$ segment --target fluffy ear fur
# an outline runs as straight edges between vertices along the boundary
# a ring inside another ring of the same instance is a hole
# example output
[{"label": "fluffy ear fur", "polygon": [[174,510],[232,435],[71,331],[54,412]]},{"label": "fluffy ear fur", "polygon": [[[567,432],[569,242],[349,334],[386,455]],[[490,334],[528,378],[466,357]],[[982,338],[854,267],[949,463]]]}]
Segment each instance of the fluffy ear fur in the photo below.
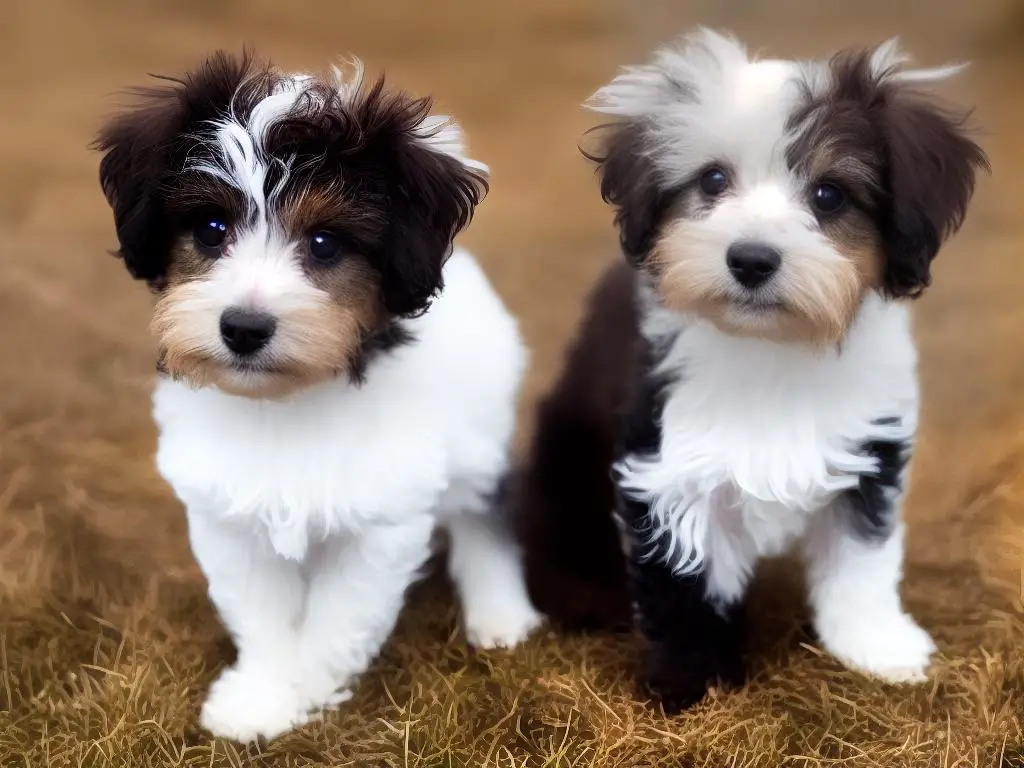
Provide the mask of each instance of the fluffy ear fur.
[{"label": "fluffy ear fur", "polygon": [[[159,289],[164,279],[174,232],[161,201],[161,187],[169,174],[181,171],[188,152],[182,137],[189,129],[220,116],[245,81],[266,90],[269,64],[257,62],[249,50],[240,59],[218,50],[196,70],[181,78],[162,78],[173,83],[167,87],[136,89],[140,101],[135,107],[111,119],[101,130],[93,146],[104,153],[99,169],[100,183],[113,212],[119,245],[118,253],[132,276]],[[254,76],[258,68],[263,77]]]},{"label": "fluffy ear fur", "polygon": [[134,278],[147,281],[152,287],[159,287],[164,276],[172,233],[168,231],[159,196],[159,187],[167,170],[169,143],[183,126],[185,109],[176,91],[171,89],[145,91],[145,102],[133,111],[114,118],[101,131],[95,146],[104,153],[99,170],[100,182],[107,200],[113,211],[119,246],[118,254]]},{"label": "fluffy ear fur", "polygon": [[388,182],[391,219],[386,236],[383,257],[378,265],[384,302],[388,312],[397,315],[409,315],[424,311],[432,298],[443,288],[442,269],[452,250],[454,238],[471,220],[476,207],[488,191],[486,168],[462,157],[457,126],[440,122],[429,114],[432,103],[429,98],[412,99],[400,93],[385,93],[382,79],[367,94],[357,113],[371,144],[383,144],[375,156],[388,165]]},{"label": "fluffy ear fur", "polygon": [[621,247],[628,261],[636,267],[647,257],[657,235],[658,228],[671,201],[671,195],[659,187],[654,165],[643,145],[644,141],[641,128],[630,122],[600,127],[607,132],[602,153],[595,154],[583,153],[587,158],[597,163],[601,182],[602,199],[616,208],[615,223],[619,230]]},{"label": "fluffy ear fur", "polygon": [[963,222],[974,189],[976,172],[990,167],[982,149],[964,134],[964,119],[952,116],[919,96],[897,90],[891,97],[884,112],[882,128],[887,151],[887,169],[884,184],[888,199],[885,207],[883,232],[886,253],[885,290],[894,297],[917,297],[930,283],[930,266],[944,240],[956,232]]}]

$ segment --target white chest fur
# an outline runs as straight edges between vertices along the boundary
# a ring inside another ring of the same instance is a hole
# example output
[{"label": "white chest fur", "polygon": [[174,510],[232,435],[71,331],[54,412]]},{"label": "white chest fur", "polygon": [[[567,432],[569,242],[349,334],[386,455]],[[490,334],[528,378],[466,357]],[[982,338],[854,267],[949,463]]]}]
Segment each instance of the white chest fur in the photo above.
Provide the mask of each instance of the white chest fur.
[{"label": "white chest fur", "polygon": [[398,522],[403,516],[421,510],[447,487],[445,435],[430,424],[430,409],[415,411],[413,402],[388,402],[385,388],[360,392],[339,381],[316,389],[289,403],[255,402],[210,391],[194,392],[174,382],[160,382],[155,399],[155,411],[162,430],[157,458],[159,468],[186,506],[220,516],[252,519],[265,525],[280,553],[301,558],[308,536],[358,528],[370,522]]},{"label": "white chest fur", "polygon": [[[843,489],[856,484],[856,473],[874,469],[874,460],[858,452],[865,439],[908,439],[914,433],[917,406],[916,359],[906,306],[885,303],[873,297],[866,301],[841,350],[824,351],[729,336],[698,320],[676,329],[677,335],[660,369],[677,377],[666,394],[662,416],[660,450],[655,456],[629,457],[620,467],[624,489],[649,502],[656,521],[671,535],[680,572],[696,572],[709,559],[712,580],[722,581],[719,591],[727,594],[741,587],[729,581],[744,577],[743,568],[729,567],[729,560],[745,561],[781,553],[806,527],[809,517]],[[655,338],[672,327],[668,317],[651,314],[644,331]],[[875,420],[898,417],[900,424],[879,426]]]}]

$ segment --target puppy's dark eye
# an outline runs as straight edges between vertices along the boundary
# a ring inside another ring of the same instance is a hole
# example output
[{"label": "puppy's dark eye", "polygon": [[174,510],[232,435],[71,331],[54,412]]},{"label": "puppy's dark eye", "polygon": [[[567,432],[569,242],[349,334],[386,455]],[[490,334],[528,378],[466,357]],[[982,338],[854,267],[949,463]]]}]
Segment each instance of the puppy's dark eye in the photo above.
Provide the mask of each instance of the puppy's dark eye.
[{"label": "puppy's dark eye", "polygon": [[812,192],[812,202],[815,209],[819,212],[825,214],[832,214],[837,212],[845,205],[846,197],[842,190],[834,184],[823,183],[815,186]]},{"label": "puppy's dark eye", "polygon": [[709,197],[717,197],[724,193],[729,187],[729,178],[725,171],[718,167],[713,167],[704,171],[699,178],[698,183],[700,189],[703,194]]},{"label": "puppy's dark eye", "polygon": [[228,227],[223,219],[215,216],[211,216],[201,220],[193,229],[193,236],[197,249],[205,255],[212,257],[218,256],[227,237]]},{"label": "puppy's dark eye", "polygon": [[331,265],[340,260],[344,252],[343,243],[337,235],[324,231],[319,231],[312,234],[309,241],[309,251],[313,261],[320,265]]}]

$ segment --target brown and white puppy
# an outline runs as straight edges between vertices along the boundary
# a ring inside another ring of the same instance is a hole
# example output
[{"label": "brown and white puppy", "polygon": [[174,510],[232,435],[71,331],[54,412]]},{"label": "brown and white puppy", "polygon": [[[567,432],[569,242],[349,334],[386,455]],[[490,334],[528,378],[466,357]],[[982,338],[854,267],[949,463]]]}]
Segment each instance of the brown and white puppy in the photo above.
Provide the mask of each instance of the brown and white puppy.
[{"label": "brown and white puppy", "polygon": [[960,69],[911,70],[893,40],[872,50],[847,50],[821,62],[754,58],[733,38],[701,29],[661,51],[646,65],[627,68],[594,96],[589,106],[615,120],[602,128],[598,162],[603,198],[613,205],[626,264],[612,268],[595,291],[563,377],[541,407],[538,428],[517,504],[532,596],[545,613],[570,626],[628,623],[631,603],[649,646],[643,684],[670,710],[699,701],[710,683],[742,681],[742,603],[758,560],[800,547],[806,558],[815,628],[824,647],[849,665],[893,681],[922,679],[935,645],[899,604],[903,529],[899,510],[917,421],[918,394],[908,301],[924,292],[938,248],[962,223],[985,154],[964,132],[962,118],[937,105],[925,89]]}]

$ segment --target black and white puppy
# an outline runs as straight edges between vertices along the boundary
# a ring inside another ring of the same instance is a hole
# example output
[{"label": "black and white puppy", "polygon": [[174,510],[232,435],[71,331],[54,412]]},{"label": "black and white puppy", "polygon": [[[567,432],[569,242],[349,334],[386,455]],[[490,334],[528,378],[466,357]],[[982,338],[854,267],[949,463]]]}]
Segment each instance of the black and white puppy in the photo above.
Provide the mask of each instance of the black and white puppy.
[{"label": "black and white puppy", "polygon": [[286,74],[255,58],[218,55],[167,87],[143,91],[142,105],[113,119],[101,132],[101,183],[113,210],[122,259],[133,277],[146,281],[158,294],[151,326],[158,340],[160,376],[154,396],[159,468],[186,507],[193,551],[208,580],[210,596],[238,647],[238,661],[215,681],[203,707],[201,722],[216,734],[243,740],[276,736],[347,697],[343,689],[365,670],[394,626],[406,590],[428,558],[434,528],[445,527],[451,536],[450,570],[461,597],[469,641],[481,646],[514,645],[539,621],[527,597],[515,542],[495,517],[515,421],[515,402],[527,357],[516,325],[471,254],[452,245],[486,191],[486,167],[466,157],[457,125],[430,112],[430,102],[364,82],[360,66],[325,78]]},{"label": "black and white puppy", "polygon": [[911,70],[894,42],[813,62],[757,59],[732,38],[702,29],[658,53],[648,65],[625,69],[589,102],[594,110],[613,117],[598,156],[603,197],[614,206],[626,262],[608,272],[594,293],[562,379],[540,407],[538,428],[517,506],[527,554],[528,583],[535,604],[562,624],[579,627],[628,622],[631,607],[647,644],[645,687],[669,711],[699,702],[710,684],[743,681],[743,597],[758,561],[798,546],[806,561],[814,626],[823,646],[846,664],[892,682],[922,680],[936,646],[900,605],[904,529],[900,511],[917,424],[918,386],[908,301],[924,291],[939,245],[960,226],[986,156],[964,133],[962,119],[936,106],[921,89],[956,73],[960,67]]}]

